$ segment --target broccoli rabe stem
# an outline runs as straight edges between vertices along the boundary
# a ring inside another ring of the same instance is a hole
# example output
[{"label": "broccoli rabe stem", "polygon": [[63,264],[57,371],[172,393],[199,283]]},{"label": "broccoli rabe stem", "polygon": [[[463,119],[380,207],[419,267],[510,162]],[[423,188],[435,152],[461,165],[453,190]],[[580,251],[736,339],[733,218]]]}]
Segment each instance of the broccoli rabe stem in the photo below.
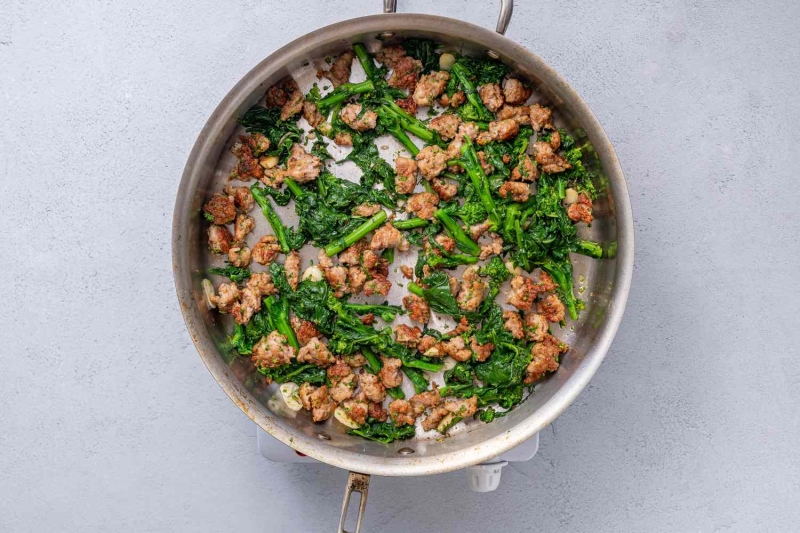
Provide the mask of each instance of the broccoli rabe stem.
[{"label": "broccoli rabe stem", "polygon": [[418,154],[420,150],[414,143],[402,128],[399,119],[385,107],[381,106],[377,111],[382,124],[387,131],[400,141],[407,150],[414,156]]},{"label": "broccoli rabe stem", "polygon": [[317,108],[323,112],[329,109],[335,105],[343,102],[354,95],[369,92],[374,90],[374,84],[372,80],[367,80],[357,83],[346,83],[341,85],[317,102]]},{"label": "broccoli rabe stem", "polygon": [[475,256],[480,254],[481,250],[480,246],[471,239],[455,221],[451,218],[447,212],[441,209],[437,209],[434,213],[434,217],[441,221],[446,230],[455,241],[458,248],[465,253]]},{"label": "broccoli rabe stem", "polygon": [[271,226],[281,248],[281,252],[285,254],[291,251],[288,241],[286,228],[278,215],[272,206],[268,195],[263,188],[259,187],[258,184],[254,184],[251,188],[252,195],[260,207],[265,217]]},{"label": "broccoli rabe stem", "polygon": [[305,194],[305,192],[298,183],[291,179],[286,179],[285,183],[287,187],[295,198],[299,198]]},{"label": "broccoli rabe stem", "polygon": [[360,350],[362,354],[366,359],[368,368],[373,374],[377,374],[381,370],[382,366],[380,359],[376,355],[369,347],[362,346]]},{"label": "broccoli rabe stem", "polygon": [[446,257],[432,254],[427,257],[426,262],[431,268],[455,268],[461,265],[468,264],[476,264],[480,259],[476,256],[461,254],[453,254]]},{"label": "broccoli rabe stem", "polygon": [[355,43],[353,46],[353,50],[358,60],[366,74],[368,79],[375,81],[378,77],[378,71],[372,58],[362,43]]},{"label": "broccoli rabe stem", "polygon": [[416,217],[409,219],[405,220],[395,221],[392,223],[395,228],[402,230],[409,230],[424,227],[430,224],[428,220]]},{"label": "broccoli rabe stem", "polygon": [[300,346],[293,329],[290,324],[289,317],[289,307],[287,298],[276,298],[271,296],[263,300],[263,304],[267,310],[270,321],[276,331],[286,337],[289,344],[297,350]]},{"label": "broccoli rabe stem", "polygon": [[472,182],[474,188],[495,229],[499,228],[501,224],[500,216],[493,198],[490,191],[488,180],[481,166],[473,144],[469,137],[465,135],[463,144],[461,148],[462,159],[458,162],[466,171]]},{"label": "broccoli rabe stem", "polygon": [[451,74],[456,77],[464,92],[469,102],[476,110],[481,121],[489,121],[493,120],[493,116],[485,106],[482,101],[474,84],[470,78],[470,74],[467,68],[458,60],[452,67]]},{"label": "broccoli rabe stem", "polygon": [[577,240],[575,252],[587,256],[594,258],[603,258],[603,248],[599,243],[591,241],[583,240]]},{"label": "broccoli rabe stem", "polygon": [[330,257],[353,245],[370,232],[376,229],[386,221],[387,215],[385,211],[381,210],[376,214],[350,233],[344,237],[336,240],[325,247],[325,254]]},{"label": "broccoli rabe stem", "polygon": [[557,283],[557,291],[568,311],[569,315],[572,320],[576,320],[578,316],[578,303],[573,292],[572,267],[568,258],[559,264],[549,260],[539,266],[543,270]]},{"label": "broccoli rabe stem", "polygon": [[428,390],[430,382],[420,370],[408,366],[404,364],[403,369],[404,373],[412,383],[416,392],[421,393]]}]

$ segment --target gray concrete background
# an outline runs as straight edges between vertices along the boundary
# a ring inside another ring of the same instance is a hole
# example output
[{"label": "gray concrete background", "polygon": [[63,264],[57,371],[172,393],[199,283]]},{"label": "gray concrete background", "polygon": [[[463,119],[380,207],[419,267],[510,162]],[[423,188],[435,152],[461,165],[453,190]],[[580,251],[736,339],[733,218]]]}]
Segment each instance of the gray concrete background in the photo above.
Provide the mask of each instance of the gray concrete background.
[{"label": "gray concrete background", "polygon": [[[0,531],[331,531],[340,506],[345,473],[328,467],[269,464],[256,454],[253,426],[222,392],[197,358],[177,308],[171,275],[169,233],[174,196],[186,157],[207,116],[234,83],[269,52],[320,25],[379,11],[379,1],[278,2],[144,1],[24,3],[0,0],[0,268],[5,278],[0,317]],[[594,110],[614,143],[628,179],[636,225],[636,269],[628,309],[614,346],[593,382],[570,409],[542,434],[540,453],[533,461],[506,470],[499,491],[486,495],[468,493],[460,473],[417,479],[374,478],[366,523],[369,531],[797,531],[800,520],[800,361],[800,329],[797,142],[800,80],[796,2],[716,2],[683,1],[519,2],[508,35],[538,53],[566,77]],[[433,4],[402,0],[400,10],[448,14],[494,27],[495,3],[448,0]]]}]

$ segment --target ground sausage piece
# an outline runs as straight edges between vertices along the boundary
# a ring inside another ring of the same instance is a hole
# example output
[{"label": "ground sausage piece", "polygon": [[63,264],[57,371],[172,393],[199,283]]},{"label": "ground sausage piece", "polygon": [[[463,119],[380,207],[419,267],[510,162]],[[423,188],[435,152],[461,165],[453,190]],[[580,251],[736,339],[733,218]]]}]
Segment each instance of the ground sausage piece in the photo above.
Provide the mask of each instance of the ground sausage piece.
[{"label": "ground sausage piece", "polygon": [[[323,270],[324,275],[326,280],[334,290],[334,296],[338,298],[343,295],[347,287],[347,283],[348,269],[343,266],[331,266],[331,267]],[[320,251],[324,253],[324,249]]]},{"label": "ground sausage piece", "polygon": [[309,321],[301,319],[293,315],[290,319],[291,326],[294,331],[298,341],[301,346],[304,346],[314,339],[319,336],[319,332],[313,323]]},{"label": "ground sausage piece", "polygon": [[407,98],[401,99],[397,99],[395,102],[398,106],[409,114],[413,116],[417,114],[418,109],[417,105],[414,101],[412,96],[408,96]]},{"label": "ground sausage piece", "polygon": [[361,257],[365,247],[365,242],[362,240],[349,247],[339,254],[338,259],[340,264],[351,266],[357,266],[361,264]]},{"label": "ground sausage piece", "polygon": [[319,175],[321,168],[321,162],[319,158],[310,154],[306,153],[301,145],[294,143],[291,149],[290,156],[287,161],[285,174],[298,183],[304,183],[315,180]]},{"label": "ground sausage piece", "polygon": [[471,225],[469,229],[470,236],[475,240],[476,240],[492,227],[493,224],[487,219],[486,221],[479,223]]},{"label": "ground sausage piece", "polygon": [[487,84],[479,87],[478,90],[482,101],[489,111],[494,112],[500,109],[504,102],[503,92],[498,84]]},{"label": "ground sausage piece", "polygon": [[406,265],[399,266],[403,276],[407,279],[413,279],[414,272],[413,268],[407,265]]},{"label": "ground sausage piece", "polygon": [[353,294],[359,294],[363,289],[365,284],[368,279],[367,273],[359,266],[350,266],[348,270],[347,276],[349,292]]},{"label": "ground sausage piece", "polygon": [[375,402],[369,402],[368,413],[369,417],[384,423],[388,417],[388,412],[384,409],[381,403]]},{"label": "ground sausage piece", "polygon": [[360,379],[361,388],[368,400],[372,402],[381,402],[385,399],[386,393],[385,388],[376,375],[361,371]]},{"label": "ground sausage piece", "polygon": [[475,311],[481,304],[485,296],[486,284],[483,282],[478,274],[478,269],[473,266],[466,269],[462,276],[462,286],[457,298],[460,308],[466,311]]},{"label": "ground sausage piece", "polygon": [[255,272],[251,274],[246,286],[257,289],[261,296],[266,296],[274,294],[277,292],[272,280],[269,272]]},{"label": "ground sausage piece", "polygon": [[445,250],[449,255],[455,252],[456,245],[456,241],[452,238],[444,233],[439,233],[434,239],[435,242]]},{"label": "ground sausage piece", "polygon": [[535,103],[529,107],[531,124],[534,130],[538,132],[542,131],[542,129],[554,129],[551,120],[552,112],[550,108],[544,107],[537,103]]},{"label": "ground sausage piece", "polygon": [[337,359],[334,365],[328,367],[327,372],[328,377],[333,385],[330,390],[331,397],[338,403],[351,398],[358,383],[357,375],[353,373],[351,368],[342,359]]},{"label": "ground sausage piece", "polygon": [[512,105],[519,105],[524,103],[531,95],[531,89],[524,86],[522,82],[517,79],[511,78],[506,81],[503,90],[504,98],[506,103]]},{"label": "ground sausage piece", "polygon": [[370,244],[369,249],[374,251],[397,247],[403,239],[402,233],[390,223],[386,223],[376,230]]},{"label": "ground sausage piece", "polygon": [[474,335],[471,338],[470,346],[475,355],[475,359],[480,362],[487,360],[492,353],[495,347],[493,343],[489,342],[484,344],[479,344],[476,339]]},{"label": "ground sausage piece", "polygon": [[430,319],[430,308],[426,300],[423,298],[414,294],[408,294],[403,299],[403,306],[408,310],[410,320],[426,324]]},{"label": "ground sausage piece", "polygon": [[466,399],[455,399],[447,400],[444,405],[445,408],[456,416],[463,418],[467,418],[473,416],[477,409],[477,403],[478,399],[476,395]]},{"label": "ground sausage piece", "polygon": [[450,78],[449,72],[444,71],[439,71],[421,76],[414,90],[413,95],[414,102],[419,106],[428,106],[432,105],[436,97],[441,94]]},{"label": "ground sausage piece", "polygon": [[515,181],[506,181],[500,188],[498,192],[501,197],[506,199],[510,198],[515,202],[526,202],[530,196],[530,186],[526,183]]},{"label": "ground sausage piece", "polygon": [[450,411],[443,407],[436,407],[431,410],[429,415],[422,421],[422,427],[425,431],[429,431],[437,428],[444,418],[450,414]]},{"label": "ground sausage piece", "polygon": [[461,122],[458,116],[454,115],[441,115],[429,121],[428,128],[438,132],[441,138],[446,141],[453,139],[457,134]]},{"label": "ground sausage piece", "polygon": [[538,177],[537,169],[529,155],[525,154],[520,160],[517,166],[512,171],[511,180],[516,181],[530,182],[535,181]]},{"label": "ground sausage piece", "polygon": [[203,208],[204,212],[211,218],[210,222],[218,225],[227,224],[234,221],[236,217],[236,210],[233,197],[227,195],[222,193],[215,193]]},{"label": "ground sausage piece", "polygon": [[231,313],[238,324],[247,324],[255,313],[261,309],[261,297],[259,291],[253,288],[247,287],[242,290],[239,302],[235,303],[232,308]]},{"label": "ground sausage piece", "polygon": [[383,363],[383,367],[378,374],[379,379],[387,389],[397,387],[402,383],[403,377],[400,370],[402,363],[401,359],[394,358],[380,357]]},{"label": "ground sausage piece", "polygon": [[351,146],[353,145],[351,133],[343,132],[336,132],[334,139],[334,143],[339,146]]},{"label": "ground sausage piece", "polygon": [[368,297],[377,294],[384,296],[388,295],[389,291],[391,288],[391,282],[386,277],[378,276],[367,281],[364,285],[364,295]]},{"label": "ground sausage piece", "polygon": [[398,156],[395,162],[395,169],[396,173],[395,182],[396,189],[399,194],[410,194],[416,187],[418,166],[415,160],[409,158]]},{"label": "ground sausage piece", "polygon": [[478,156],[478,160],[480,164],[485,175],[491,175],[495,170],[494,166],[490,163],[484,151],[479,151],[475,154]]},{"label": "ground sausage piece", "polygon": [[561,353],[565,353],[568,349],[567,345],[559,341],[554,337],[548,334],[542,341],[534,345],[531,350],[532,360],[526,368],[526,376],[524,380],[524,384],[530,384],[537,381],[548,372],[555,372],[559,366],[558,358]]},{"label": "ground sausage piece", "polygon": [[357,131],[364,131],[374,129],[377,123],[377,113],[371,110],[367,110],[362,112],[362,108],[361,104],[354,103],[346,105],[340,112],[340,117],[348,126]]},{"label": "ground sausage piece", "polygon": [[311,411],[311,395],[317,388],[306,381],[299,386],[298,394],[300,398],[302,404],[305,409]]},{"label": "ground sausage piece", "polygon": [[414,327],[404,324],[396,325],[394,330],[396,342],[411,348],[416,348],[421,338],[422,332],[418,327],[414,326]]},{"label": "ground sausage piece", "polygon": [[265,98],[265,104],[267,108],[281,107],[281,120],[285,121],[295,114],[301,111],[303,103],[303,94],[300,90],[295,80],[291,77],[287,76],[268,89]]},{"label": "ground sausage piece", "polygon": [[489,132],[493,140],[498,141],[505,141],[517,136],[519,132],[519,125],[512,119],[507,119],[505,120],[489,122]]},{"label": "ground sausage piece", "polygon": [[255,220],[248,215],[242,214],[238,214],[234,224],[234,240],[237,241],[242,242],[250,232],[252,232],[255,227]]},{"label": "ground sausage piece", "polygon": [[306,362],[325,367],[334,363],[335,359],[325,344],[321,342],[318,338],[313,338],[308,341],[308,343],[300,349],[297,356],[297,360],[300,362]]},{"label": "ground sausage piece", "polygon": [[545,317],[550,322],[563,322],[565,315],[565,307],[564,305],[556,294],[548,294],[543,300],[537,301],[536,306],[537,312]]},{"label": "ground sausage piece", "polygon": [[254,207],[255,201],[251,191],[248,187],[236,187],[228,185],[224,189],[225,194],[233,198],[235,207],[242,213],[247,213]]},{"label": "ground sausage piece", "polygon": [[458,194],[458,185],[452,183],[448,183],[444,180],[439,178],[434,178],[431,182],[431,187],[437,195],[442,201],[450,201]]},{"label": "ground sausage piece", "polygon": [[428,357],[443,357],[446,355],[443,348],[437,339],[429,335],[424,335],[417,346],[419,352]]},{"label": "ground sausage piece", "polygon": [[236,143],[232,146],[231,151],[237,158],[237,162],[229,177],[231,179],[238,179],[244,181],[248,181],[252,179],[260,179],[263,175],[263,169],[260,165],[258,159],[259,155],[268,149],[270,142],[263,134],[255,133],[249,136],[239,136],[240,141]]},{"label": "ground sausage piece", "polygon": [[559,173],[572,168],[571,164],[567,162],[564,158],[554,152],[553,148],[549,143],[538,141],[534,144],[534,157],[540,168],[547,173]]},{"label": "ground sausage piece", "polygon": [[250,264],[252,253],[249,247],[240,243],[237,243],[229,249],[228,256],[228,260],[233,266],[242,268],[246,267]]},{"label": "ground sausage piece", "polygon": [[462,362],[470,360],[472,356],[472,351],[467,347],[463,337],[457,336],[441,344],[444,354],[451,357],[457,361]]},{"label": "ground sausage piece", "polygon": [[441,403],[441,397],[437,388],[434,388],[433,390],[415,394],[410,400],[413,411],[418,415],[424,413],[427,408],[435,407],[437,405]]},{"label": "ground sausage piece", "polygon": [[497,112],[496,116],[497,120],[501,120],[512,119],[520,125],[527,125],[531,124],[530,111],[530,106],[515,106],[505,105]]},{"label": "ground sausage piece", "polygon": [[568,217],[573,221],[578,222],[584,222],[588,224],[593,221],[592,208],[593,207],[591,199],[582,192],[579,196],[577,201],[569,206],[567,210]]},{"label": "ground sausage piece", "polygon": [[[341,405],[349,418],[358,424],[361,425],[365,424],[369,410],[369,404],[361,394],[353,399],[344,401]],[[331,394],[333,397],[333,390]]]},{"label": "ground sausage piece", "polygon": [[376,55],[376,59],[390,68],[394,68],[395,64],[401,59],[406,56],[406,51],[401,45],[390,45],[382,48]]},{"label": "ground sausage piece", "polygon": [[389,414],[393,421],[395,426],[399,427],[405,425],[414,425],[416,420],[411,404],[407,400],[401,399],[393,400],[389,405]]},{"label": "ground sausage piece", "polygon": [[448,275],[448,282],[451,294],[455,297],[459,294],[460,288],[460,281],[456,278]]},{"label": "ground sausage piece", "polygon": [[319,422],[324,421],[331,417],[336,407],[336,404],[330,396],[327,385],[323,385],[310,394],[310,400],[313,422]]},{"label": "ground sausage piece", "polygon": [[475,140],[478,145],[483,146],[492,142],[494,139],[492,135],[489,131],[480,131]]},{"label": "ground sausage piece", "polygon": [[405,207],[408,213],[412,213],[418,217],[428,220],[432,220],[434,212],[439,201],[438,195],[426,192],[422,192],[412,195],[408,200]]},{"label": "ground sausage piece", "polygon": [[[394,70],[388,81],[389,86],[397,88],[404,88],[414,92],[417,84],[417,78],[422,69],[422,63],[418,60],[405,56],[394,62],[393,68]],[[418,99],[414,98],[415,102]]]},{"label": "ground sausage piece", "polygon": [[432,179],[440,175],[447,167],[447,163],[449,156],[447,152],[437,146],[426,146],[417,154],[416,159],[420,173],[428,180]]},{"label": "ground sausage piece", "polygon": [[555,150],[559,149],[561,145],[561,134],[557,129],[551,132],[549,144]]},{"label": "ground sausage piece", "polygon": [[540,314],[534,313],[526,313],[524,321],[524,333],[526,340],[534,342],[539,342],[545,339],[548,334],[549,326],[547,318]]},{"label": "ground sausage piece", "polygon": [[255,244],[252,250],[252,260],[262,265],[267,265],[274,261],[275,259],[281,251],[280,245],[277,241],[276,237],[272,235],[265,235]]},{"label": "ground sausage piece", "polygon": [[362,217],[370,217],[376,214],[381,210],[381,205],[374,203],[364,203],[355,207],[352,212],[353,216]]},{"label": "ground sausage piece", "polygon": [[472,140],[475,140],[480,131],[478,125],[473,122],[463,122],[459,127],[458,133],[458,137],[463,138],[464,136],[468,137]]},{"label": "ground sausage piece", "polygon": [[526,336],[522,320],[517,312],[508,310],[510,311],[504,311],[503,315],[504,323],[504,329],[510,333],[515,339],[519,340]]},{"label": "ground sausage piece", "polygon": [[212,253],[221,254],[226,254],[230,251],[232,239],[231,234],[225,226],[213,225],[208,228],[208,247]]},{"label": "ground sausage piece", "polygon": [[551,277],[544,271],[540,271],[539,282],[534,284],[534,287],[537,292],[546,292],[554,290],[556,286]]},{"label": "ground sausage piece", "polygon": [[517,274],[511,281],[511,289],[507,295],[507,303],[514,306],[523,311],[530,311],[531,308],[538,292],[531,279]]},{"label": "ground sausage piece", "polygon": [[272,331],[268,336],[262,337],[259,341],[253,348],[252,362],[259,368],[274,368],[291,362],[295,357],[295,349],[288,342],[287,338],[276,331]]},{"label": "ground sausage piece", "polygon": [[312,128],[316,127],[320,124],[325,121],[325,117],[318,111],[316,104],[308,101],[304,101],[302,111],[303,116]]},{"label": "ground sausage piece", "polygon": [[451,96],[444,93],[439,99],[439,104],[443,107],[447,107],[458,108],[466,102],[466,97],[464,91],[458,90]]},{"label": "ground sausage piece", "polygon": [[357,352],[355,353],[342,356],[343,360],[352,368],[360,368],[366,364],[366,359],[361,353]]},{"label": "ground sausage piece", "polygon": [[348,82],[350,77],[352,64],[354,57],[353,52],[348,50],[342,53],[333,63],[330,70],[320,70],[317,74],[323,76],[330,80],[334,88],[336,88],[343,84]]},{"label": "ground sausage piece", "polygon": [[223,283],[217,288],[218,295],[211,300],[217,307],[220,313],[227,314],[231,312],[235,304],[239,301],[240,295],[240,291],[235,283]]},{"label": "ground sausage piece", "polygon": [[299,253],[294,249],[286,258],[284,265],[287,281],[293,290],[297,290],[299,282],[301,259]]},{"label": "ground sausage piece", "polygon": [[478,259],[484,260],[492,256],[502,253],[503,249],[503,239],[499,236],[495,234],[492,234],[492,242],[490,243],[481,245],[481,251]]}]

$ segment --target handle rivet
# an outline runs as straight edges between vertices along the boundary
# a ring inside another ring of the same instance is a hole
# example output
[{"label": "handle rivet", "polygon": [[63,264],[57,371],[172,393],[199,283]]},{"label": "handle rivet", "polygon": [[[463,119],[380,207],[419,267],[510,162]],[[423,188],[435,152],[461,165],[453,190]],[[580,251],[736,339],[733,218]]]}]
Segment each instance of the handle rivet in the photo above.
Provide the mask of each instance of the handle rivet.
[{"label": "handle rivet", "polygon": [[405,447],[398,450],[398,453],[402,455],[409,455],[415,453],[415,450],[411,448]]},{"label": "handle rivet", "polygon": [[488,50],[487,53],[488,56],[493,59],[499,59],[499,55],[495,52],[491,50]]},{"label": "handle rivet", "polygon": [[318,434],[317,432],[317,436],[320,440],[324,440],[327,441],[331,440],[331,437],[327,434],[323,432],[319,432]]},{"label": "handle rivet", "polygon": [[394,32],[390,32],[386,31],[388,32],[383,32],[379,34],[379,38],[382,39],[388,39],[394,36]]}]

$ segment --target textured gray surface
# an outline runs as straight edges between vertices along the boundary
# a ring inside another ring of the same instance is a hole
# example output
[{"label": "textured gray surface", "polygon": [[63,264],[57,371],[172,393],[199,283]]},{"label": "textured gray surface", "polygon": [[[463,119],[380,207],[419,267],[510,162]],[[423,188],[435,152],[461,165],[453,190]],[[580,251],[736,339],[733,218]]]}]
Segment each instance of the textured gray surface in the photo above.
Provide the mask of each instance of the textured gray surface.
[{"label": "textured gray surface", "polygon": [[[211,110],[242,75],[275,48],[323,24],[378,11],[378,1],[298,2],[290,14],[284,2],[74,2],[40,6],[0,1],[0,268],[6,279],[0,331],[0,531],[330,531],[337,514],[346,473],[325,466],[269,465],[256,454],[253,427],[216,385],[195,354],[174,299],[169,248],[171,213],[178,180],[192,143]],[[537,458],[506,471],[499,491],[486,495],[468,493],[460,473],[417,479],[373,478],[366,528],[384,531],[791,531],[800,523],[800,430],[797,413],[800,406],[800,300],[797,287],[800,253],[795,129],[799,119],[800,56],[797,52],[797,4],[782,2],[657,2],[519,2],[509,33],[557,68],[589,103],[613,140],[629,182],[637,231],[636,271],[627,314],[610,354],[586,392],[543,434]],[[472,22],[494,26],[495,5],[447,0],[434,7],[419,1],[401,3],[401,10],[464,15]]]}]

